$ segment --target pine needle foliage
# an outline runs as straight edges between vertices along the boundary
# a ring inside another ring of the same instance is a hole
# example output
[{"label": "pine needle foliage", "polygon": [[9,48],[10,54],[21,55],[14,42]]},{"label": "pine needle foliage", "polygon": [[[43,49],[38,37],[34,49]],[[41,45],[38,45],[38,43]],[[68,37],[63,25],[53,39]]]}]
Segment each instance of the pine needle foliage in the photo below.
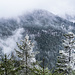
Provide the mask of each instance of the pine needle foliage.
[{"label": "pine needle foliage", "polygon": [[33,68],[33,64],[36,63],[35,56],[35,55],[38,53],[33,51],[34,45],[31,41],[30,39],[29,41],[29,37],[30,36],[26,35],[24,40],[20,41],[23,42],[21,44],[17,43],[17,45],[19,49],[17,49],[19,50],[15,49],[17,55],[20,60],[20,65],[22,69],[21,71],[22,75],[29,75],[31,71],[30,72],[30,68]]},{"label": "pine needle foliage", "polygon": [[64,50],[60,50],[60,52],[59,50],[60,56],[58,56],[58,57],[57,70],[58,68],[60,73],[62,72],[66,73],[63,75],[67,74],[65,75],[69,75],[70,74],[71,75],[72,71],[74,67],[75,60],[74,59],[75,53],[74,55],[75,43],[75,37],[74,33],[70,32],[69,32],[63,36],[67,39],[65,39],[63,40],[63,44]]}]

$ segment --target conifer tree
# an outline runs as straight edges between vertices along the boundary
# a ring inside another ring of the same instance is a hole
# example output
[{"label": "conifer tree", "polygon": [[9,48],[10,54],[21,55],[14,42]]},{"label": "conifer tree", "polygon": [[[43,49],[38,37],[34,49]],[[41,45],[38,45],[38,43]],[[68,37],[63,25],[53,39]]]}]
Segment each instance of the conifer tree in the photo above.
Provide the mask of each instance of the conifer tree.
[{"label": "conifer tree", "polygon": [[75,41],[74,37],[75,35],[71,32],[67,32],[69,33],[64,35],[64,37],[67,39],[63,40],[63,42],[64,50],[60,50],[60,52],[59,50],[60,56],[58,56],[58,60],[57,67],[59,68],[56,68],[60,71],[58,72],[65,72],[66,74],[66,75],[70,74],[71,75],[71,73],[73,69],[75,61],[74,62],[74,57],[75,53],[74,55],[75,42],[74,39]]},{"label": "conifer tree", "polygon": [[[50,71],[47,66],[46,68],[44,64],[45,64],[45,60],[44,57],[42,61],[43,65],[41,67],[40,63],[35,67],[33,69],[33,75],[52,75],[52,73],[50,73]],[[40,60],[40,62],[41,62],[41,61]]]},{"label": "conifer tree", "polygon": [[15,68],[13,60],[10,58],[9,60],[8,57],[5,53],[4,57],[2,57],[2,59],[0,63],[0,75],[14,75],[12,74],[17,75],[15,74],[19,71],[17,70],[19,69]]},{"label": "conifer tree", "polygon": [[4,54],[3,53],[1,47],[0,50],[0,62]]},{"label": "conifer tree", "polygon": [[26,35],[24,41],[23,39],[21,44],[17,43],[19,50],[16,50],[15,48],[17,56],[20,58],[20,63],[21,61],[20,65],[21,65],[23,69],[21,70],[21,74],[24,75],[29,75],[30,71],[30,68],[33,68],[32,64],[36,63],[35,56],[37,53],[33,51],[34,46],[32,42],[31,41],[30,39],[29,41],[29,37],[30,36]]}]

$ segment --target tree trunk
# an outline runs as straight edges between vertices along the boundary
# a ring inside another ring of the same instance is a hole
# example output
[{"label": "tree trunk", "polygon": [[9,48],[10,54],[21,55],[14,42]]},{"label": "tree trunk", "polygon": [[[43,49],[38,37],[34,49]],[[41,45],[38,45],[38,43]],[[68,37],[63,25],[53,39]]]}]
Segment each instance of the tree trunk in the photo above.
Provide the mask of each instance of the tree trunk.
[{"label": "tree trunk", "polygon": [[27,69],[27,50],[26,52],[26,75],[27,75],[28,72],[27,71],[28,67]]},{"label": "tree trunk", "polygon": [[43,75],[45,75],[44,72],[44,57],[43,60]]},{"label": "tree trunk", "polygon": [[6,65],[7,61],[7,56],[5,54],[5,75],[7,75],[7,63]]}]

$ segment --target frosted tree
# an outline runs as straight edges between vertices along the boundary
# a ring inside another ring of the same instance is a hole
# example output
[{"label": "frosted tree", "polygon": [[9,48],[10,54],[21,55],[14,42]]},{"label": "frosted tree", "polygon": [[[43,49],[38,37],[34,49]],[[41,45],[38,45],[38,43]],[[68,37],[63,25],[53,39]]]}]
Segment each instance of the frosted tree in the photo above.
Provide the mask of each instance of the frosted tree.
[{"label": "frosted tree", "polygon": [[69,33],[64,35],[64,37],[67,39],[63,40],[63,44],[64,50],[60,50],[60,52],[59,50],[60,56],[58,56],[58,61],[57,66],[60,72],[64,72],[68,74],[66,75],[70,74],[71,74],[71,73],[74,68],[74,61],[75,63],[74,57],[75,53],[74,55],[75,43],[74,39],[75,41],[74,37],[75,35],[71,32],[67,32]]},{"label": "frosted tree", "polygon": [[4,52],[3,54],[1,47],[0,49],[0,61],[1,63],[1,59],[4,55]]},{"label": "frosted tree", "polygon": [[23,66],[22,75],[29,75],[29,68],[33,68],[32,64],[36,63],[35,56],[35,55],[38,53],[33,51],[34,46],[32,42],[31,41],[30,39],[29,41],[29,37],[30,36],[26,35],[24,41],[23,39],[21,44],[17,43],[19,50],[17,50],[15,49],[18,57],[20,58],[21,64]]}]

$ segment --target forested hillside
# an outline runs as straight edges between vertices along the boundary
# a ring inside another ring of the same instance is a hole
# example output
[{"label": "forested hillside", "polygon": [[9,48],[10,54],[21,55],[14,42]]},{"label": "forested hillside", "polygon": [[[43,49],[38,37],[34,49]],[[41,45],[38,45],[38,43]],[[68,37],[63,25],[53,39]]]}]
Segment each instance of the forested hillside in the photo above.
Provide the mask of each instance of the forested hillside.
[{"label": "forested hillside", "polygon": [[[60,18],[60,17],[49,12],[44,10],[34,10],[34,11],[27,14],[25,14],[14,19],[13,18],[11,19],[0,19],[0,50],[4,51],[2,52],[6,52],[11,53],[9,52],[14,51],[14,48],[17,47],[16,42],[20,42],[21,39],[25,39],[24,38],[27,33],[29,35],[31,40],[35,42],[35,46],[34,51],[39,51],[40,53],[36,55],[36,59],[40,61],[41,60],[42,60],[44,56],[45,62],[45,66],[49,64],[49,66],[47,67],[51,68],[55,67],[55,65],[57,61],[57,56],[60,54],[58,53],[61,48],[62,50],[62,44],[63,34],[69,32],[67,31],[71,31],[75,32],[74,27],[75,29],[74,23],[62,18]],[[9,43],[6,41],[9,40]]]}]

